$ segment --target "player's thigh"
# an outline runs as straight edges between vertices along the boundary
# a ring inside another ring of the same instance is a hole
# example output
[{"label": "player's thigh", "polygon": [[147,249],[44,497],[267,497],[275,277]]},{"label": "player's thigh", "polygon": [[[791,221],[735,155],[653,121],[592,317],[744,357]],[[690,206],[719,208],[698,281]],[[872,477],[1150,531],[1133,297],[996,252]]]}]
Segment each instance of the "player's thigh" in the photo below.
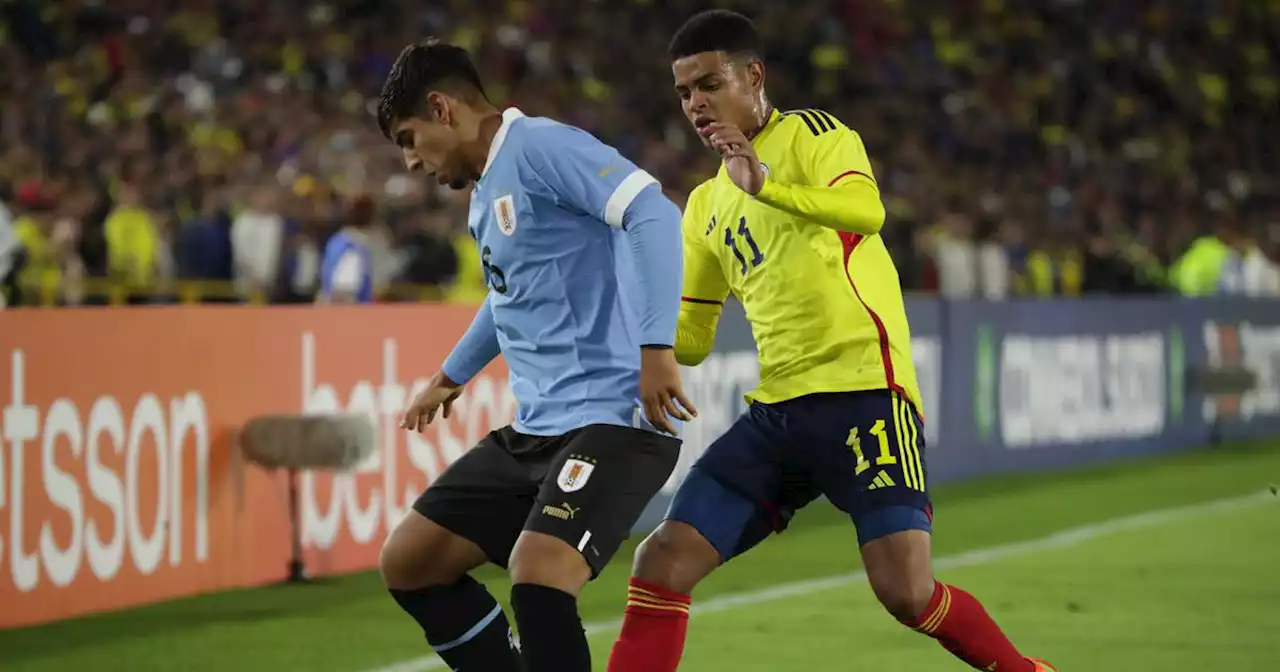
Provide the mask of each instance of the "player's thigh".
[{"label": "player's thigh", "polygon": [[571,434],[550,465],[537,496],[537,501],[524,522],[524,529],[559,539],[584,557],[593,577],[598,575],[630,533],[647,504],[668,480],[679,458],[681,441],[676,438],[634,428],[610,425],[590,425]]},{"label": "player's thigh", "polygon": [[[730,486],[727,482],[704,467],[696,464],[675,494],[665,520],[685,524],[694,530],[714,552],[717,564],[722,564],[750,550],[773,534],[785,531],[795,514],[819,496],[818,488],[807,475],[796,472],[785,466],[776,467],[781,475],[768,498],[757,498],[744,494],[745,490]],[[676,556],[694,551],[678,548],[658,537],[645,542],[654,548],[653,552]],[[677,562],[679,557],[670,557],[667,562]]]},{"label": "player's thigh", "polygon": [[492,432],[473,448],[462,455],[445,470],[413,504],[414,511],[440,527],[475,545],[489,561],[505,568],[515,543],[534,504],[539,483],[536,475],[510,452],[511,445],[526,439],[507,427]]},{"label": "player's thigh", "polygon": [[904,397],[886,390],[819,395],[805,398],[805,405],[796,415],[809,437],[803,457],[806,468],[825,496],[836,506],[850,515],[856,526],[860,545],[889,535],[908,530],[931,532],[932,515],[924,457],[925,444],[921,425],[914,408]]},{"label": "player's thigh", "polygon": [[804,474],[788,470],[781,457],[788,448],[783,425],[772,408],[755,406],[740,417],[725,434],[715,440],[698,460],[678,489],[666,515],[666,519],[686,524],[698,532],[715,550],[721,562],[725,562],[753,547],[772,533],[784,529],[794,513],[814,498],[814,490]]}]

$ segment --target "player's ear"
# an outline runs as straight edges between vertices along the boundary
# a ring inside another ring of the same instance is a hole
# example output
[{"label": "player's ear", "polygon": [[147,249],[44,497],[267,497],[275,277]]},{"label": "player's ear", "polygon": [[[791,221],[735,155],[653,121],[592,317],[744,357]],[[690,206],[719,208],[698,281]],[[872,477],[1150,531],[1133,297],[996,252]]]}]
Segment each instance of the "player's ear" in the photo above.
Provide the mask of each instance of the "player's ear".
[{"label": "player's ear", "polygon": [[753,91],[758,91],[764,88],[765,72],[765,68],[763,62],[757,59],[753,59],[747,65],[747,80]]},{"label": "player's ear", "polygon": [[428,92],[427,98],[429,117],[430,121],[443,125],[448,126],[450,122],[452,114],[448,97],[437,91]]}]

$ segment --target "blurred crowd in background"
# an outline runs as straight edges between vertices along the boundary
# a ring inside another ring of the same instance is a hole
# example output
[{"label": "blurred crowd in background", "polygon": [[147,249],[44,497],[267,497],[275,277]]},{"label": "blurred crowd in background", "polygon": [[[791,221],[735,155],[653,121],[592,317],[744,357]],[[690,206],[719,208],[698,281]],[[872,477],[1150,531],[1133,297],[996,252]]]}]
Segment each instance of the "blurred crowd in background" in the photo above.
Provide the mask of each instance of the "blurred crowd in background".
[{"label": "blurred crowd in background", "polygon": [[[340,229],[355,230],[369,246],[374,283],[385,300],[478,299],[484,291],[480,262],[465,228],[467,197],[405,173],[397,150],[381,137],[370,113],[383,79],[403,45],[434,34],[471,49],[494,102],[581,126],[615,146],[660,179],[676,203],[717,168],[681,117],[664,46],[682,19],[707,6],[729,6],[755,18],[766,45],[767,88],[779,108],[825,108],[862,133],[890,215],[884,231],[907,289],[961,297],[1064,296],[1098,293],[1280,294],[1280,3],[1269,0],[824,0],[721,3],[635,0],[439,0],[427,3],[362,0],[0,0],[0,277],[8,305],[217,300],[295,302],[313,301],[324,241]],[[361,197],[373,197],[376,209],[349,207]]]}]

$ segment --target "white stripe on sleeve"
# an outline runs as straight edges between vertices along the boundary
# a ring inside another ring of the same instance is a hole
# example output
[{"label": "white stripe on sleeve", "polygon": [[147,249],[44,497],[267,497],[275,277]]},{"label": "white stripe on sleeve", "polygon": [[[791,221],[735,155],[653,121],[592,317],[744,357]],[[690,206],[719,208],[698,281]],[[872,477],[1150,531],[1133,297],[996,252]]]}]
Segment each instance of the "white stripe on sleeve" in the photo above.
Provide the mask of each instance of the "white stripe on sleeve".
[{"label": "white stripe on sleeve", "polygon": [[626,210],[643,189],[652,184],[657,184],[657,180],[644,170],[636,170],[624,179],[616,188],[606,203],[604,217],[606,223],[611,226],[621,228]]}]

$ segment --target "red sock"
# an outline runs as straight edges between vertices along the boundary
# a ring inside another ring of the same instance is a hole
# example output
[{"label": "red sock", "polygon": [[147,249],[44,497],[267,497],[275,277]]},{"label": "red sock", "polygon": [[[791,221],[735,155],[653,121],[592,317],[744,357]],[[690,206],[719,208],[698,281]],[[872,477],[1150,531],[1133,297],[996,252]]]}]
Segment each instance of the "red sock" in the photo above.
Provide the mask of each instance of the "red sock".
[{"label": "red sock", "polygon": [[632,577],[629,586],[629,597],[619,639],[615,642],[606,672],[675,672],[683,651],[687,627],[691,597],[661,587]]},{"label": "red sock", "polygon": [[1035,672],[1035,665],[1021,654],[973,596],[960,589],[936,582],[934,594],[923,614],[913,623],[907,625],[937,640],[949,652],[975,669],[987,672]]}]

